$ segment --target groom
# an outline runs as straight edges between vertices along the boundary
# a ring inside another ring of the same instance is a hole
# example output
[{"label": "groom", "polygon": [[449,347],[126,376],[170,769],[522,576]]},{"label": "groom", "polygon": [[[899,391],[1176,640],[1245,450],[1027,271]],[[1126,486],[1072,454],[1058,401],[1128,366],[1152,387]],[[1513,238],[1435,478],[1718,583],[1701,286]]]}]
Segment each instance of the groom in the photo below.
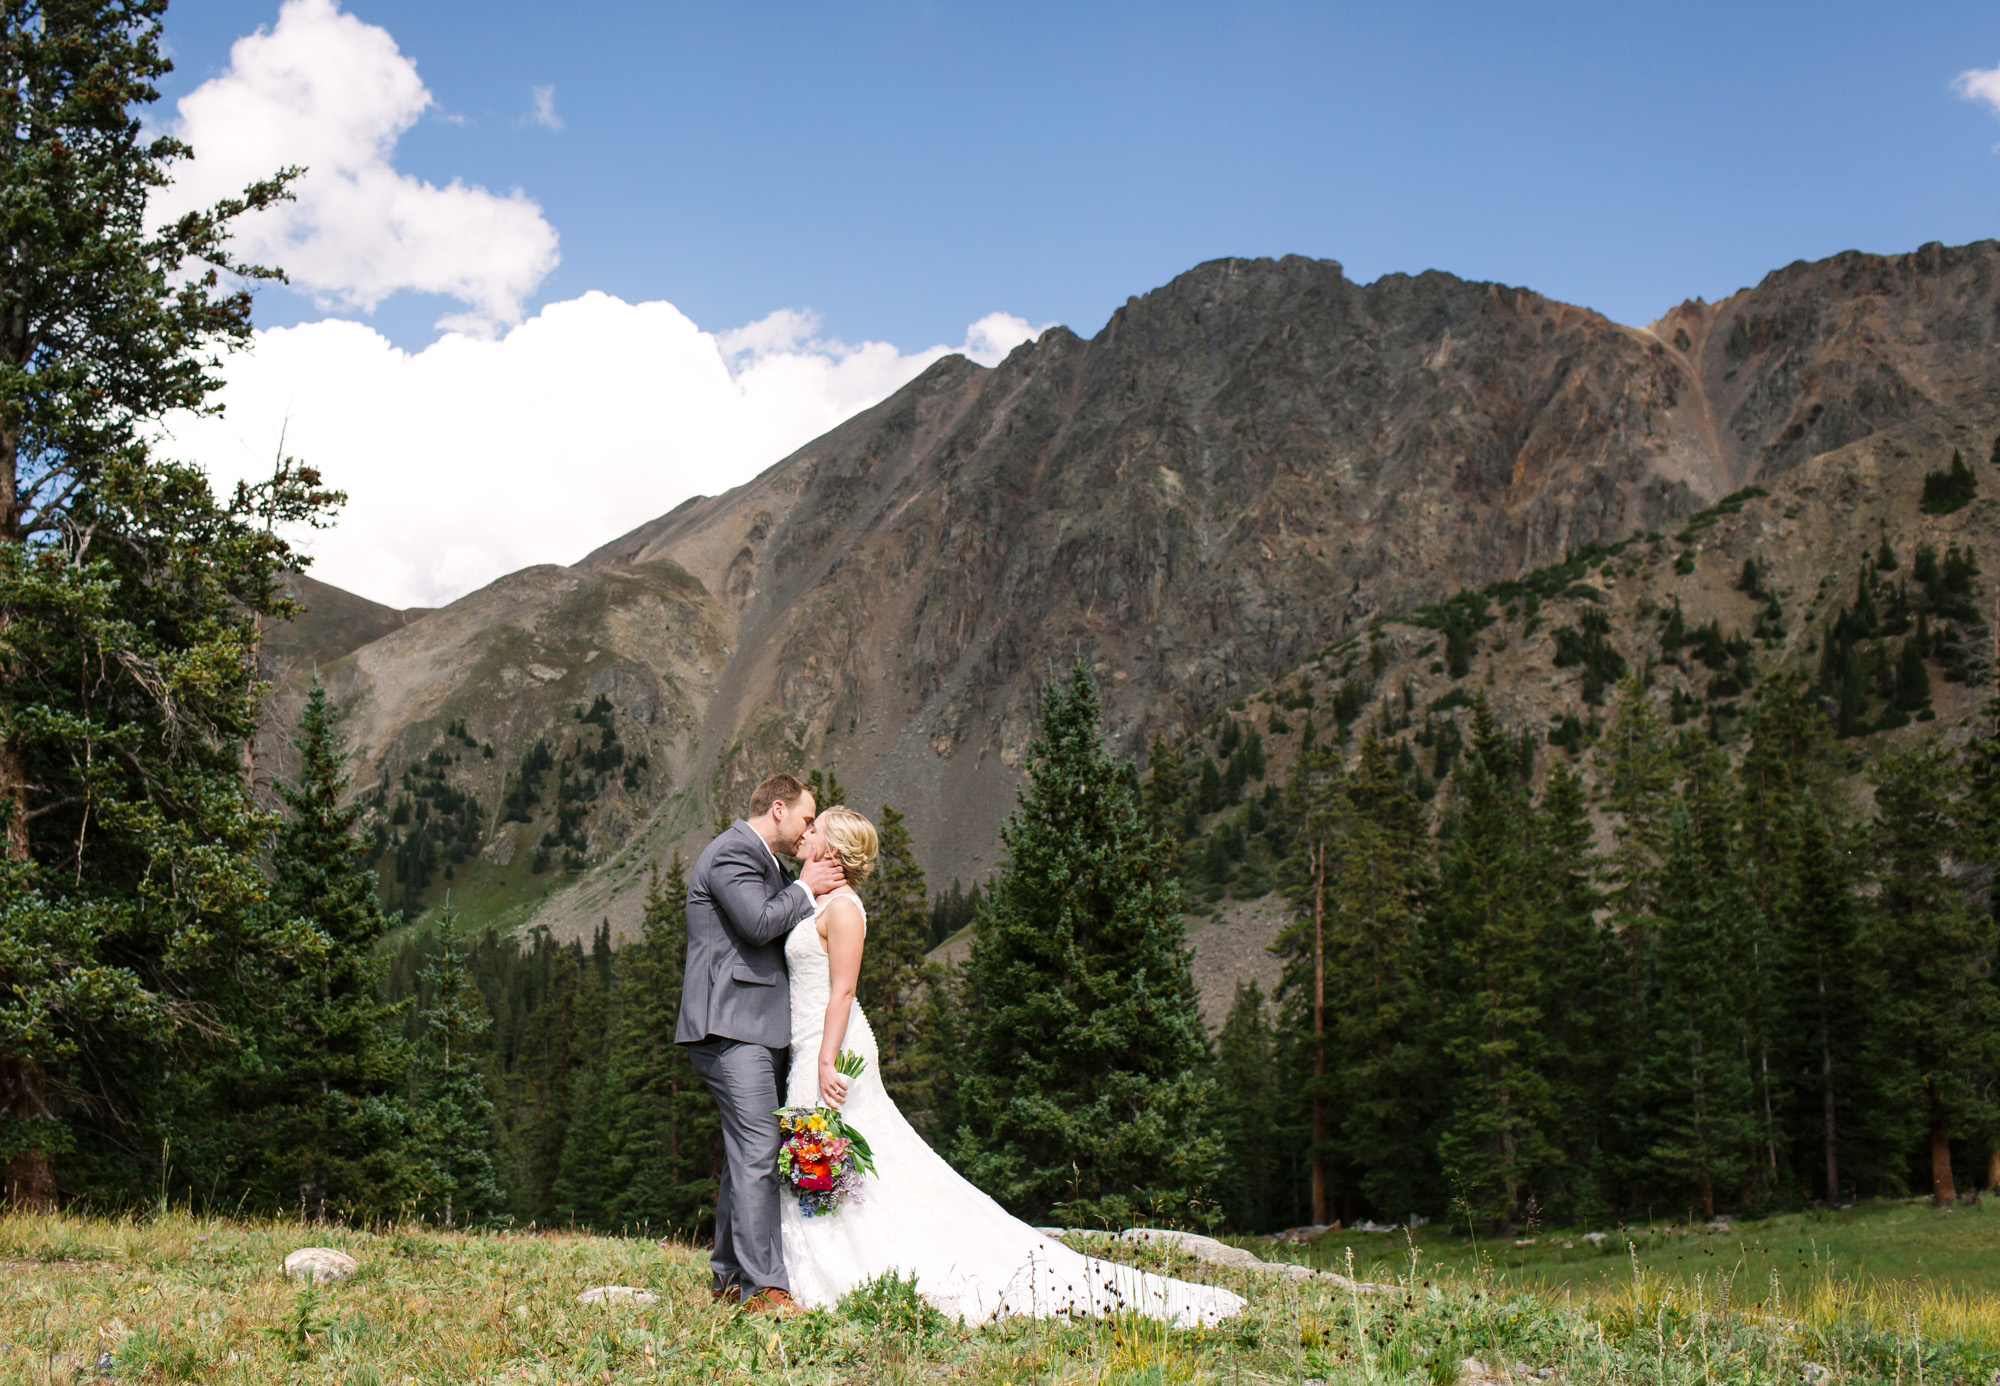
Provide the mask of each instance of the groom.
[{"label": "groom", "polygon": [[717,1100],[724,1146],[711,1263],[717,1301],[744,1300],[749,1311],[794,1312],[780,1241],[777,1108],[782,1106],[792,1019],[783,944],[792,927],[812,913],[815,897],[844,883],[838,859],[806,862],[798,881],[787,883],[775,853],[792,855],[817,814],[813,796],[800,780],[782,772],[763,781],[752,796],[748,819],[737,819],[699,854],[690,880],[686,908],[688,938],[683,990],[675,1041],[688,1047],[693,1066]]}]

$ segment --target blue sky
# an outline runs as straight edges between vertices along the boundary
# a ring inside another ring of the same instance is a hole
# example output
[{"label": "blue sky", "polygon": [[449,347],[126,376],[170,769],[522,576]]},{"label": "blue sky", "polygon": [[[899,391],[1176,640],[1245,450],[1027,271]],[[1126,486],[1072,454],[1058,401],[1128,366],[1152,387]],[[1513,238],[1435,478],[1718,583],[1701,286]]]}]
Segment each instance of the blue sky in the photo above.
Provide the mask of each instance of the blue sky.
[{"label": "blue sky", "polygon": [[[1950,90],[1958,72],[2000,63],[2000,9],[1990,5],[979,5],[572,5],[355,0],[348,12],[391,30],[440,105],[403,139],[398,165],[423,178],[526,190],[561,234],[561,261],[532,302],[600,289],[631,299],[666,298],[703,325],[732,326],[789,306],[814,308],[832,333],[912,345],[947,339],[992,308],[1093,332],[1119,302],[1213,256],[1297,253],[1340,259],[1354,278],[1433,268],[1525,285],[1639,323],[1688,295],[1720,296],[1793,259],[1983,237],[2000,228],[2000,120]],[[174,97],[226,66],[231,41],[276,18],[276,5],[189,0],[170,11]],[[427,341],[438,305],[407,297],[378,307],[373,320],[401,344]],[[521,121],[536,86],[553,86],[560,131]],[[314,315],[309,303],[272,299],[267,322]]]},{"label": "blue sky", "polygon": [[221,481],[261,474],[280,439],[354,497],[339,528],[307,540],[326,579],[396,605],[443,603],[528,562],[567,562],[689,497],[742,482],[956,349],[987,365],[1052,322],[1092,335],[1117,305],[1214,256],[1299,254],[1339,259],[1356,280],[1432,268],[1529,287],[1639,325],[1688,296],[1722,297],[1795,259],[1977,239],[2000,226],[2000,7],[1791,5],[817,5],[517,4],[507,0],[181,0],[166,29],[178,65],[152,118],[188,138],[199,156],[158,199],[163,209],[203,203],[285,163],[309,165],[296,203],[245,222],[244,254],[286,267],[295,287],[261,292],[255,347],[229,362],[223,419],[170,425],[179,446]]}]

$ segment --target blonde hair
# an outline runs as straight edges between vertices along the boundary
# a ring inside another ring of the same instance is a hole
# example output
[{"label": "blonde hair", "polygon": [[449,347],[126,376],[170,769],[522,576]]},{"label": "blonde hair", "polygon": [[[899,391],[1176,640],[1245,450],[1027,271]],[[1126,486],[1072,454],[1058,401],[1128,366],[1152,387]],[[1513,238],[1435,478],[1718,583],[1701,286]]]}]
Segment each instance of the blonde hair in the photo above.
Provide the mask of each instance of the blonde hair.
[{"label": "blonde hair", "polygon": [[828,847],[840,860],[849,884],[858,885],[869,875],[879,851],[879,835],[874,825],[864,816],[841,804],[818,812],[816,824],[821,830]]}]

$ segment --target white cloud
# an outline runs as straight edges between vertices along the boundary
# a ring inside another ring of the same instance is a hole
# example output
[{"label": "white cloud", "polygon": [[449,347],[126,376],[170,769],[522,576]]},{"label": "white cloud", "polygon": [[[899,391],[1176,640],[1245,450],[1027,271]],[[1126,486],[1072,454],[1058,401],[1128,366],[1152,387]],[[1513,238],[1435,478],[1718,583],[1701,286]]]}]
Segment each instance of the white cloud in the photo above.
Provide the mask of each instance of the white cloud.
[{"label": "white cloud", "polygon": [[532,107],[526,119],[530,122],[558,132],[564,128],[562,119],[555,109],[555,89],[553,85],[538,85],[530,88]]},{"label": "white cloud", "polygon": [[[226,361],[223,418],[176,421],[171,452],[206,466],[219,486],[267,474],[282,429],[287,449],[352,497],[337,527],[305,537],[317,577],[394,605],[438,605],[530,563],[568,562],[695,494],[726,490],[898,388],[948,351],[943,345],[907,354],[884,342],[849,344],[820,338],[814,315],[785,309],[730,333],[708,334],[667,302],[633,303],[595,293],[553,304],[497,339],[452,332],[418,353],[399,350],[367,325],[332,320],[259,332],[251,349]],[[1023,320],[996,312],[971,325],[962,351],[988,365],[1037,332]]]},{"label": "white cloud", "polygon": [[1997,113],[2000,113],[2000,66],[1993,69],[1970,69],[1960,74],[1953,82],[1953,90],[1964,99],[1982,102]]},{"label": "white cloud", "polygon": [[[558,263],[557,235],[537,204],[518,190],[504,196],[455,180],[442,188],[397,171],[392,162],[399,137],[436,103],[388,31],[341,12],[333,0],[286,0],[275,26],[237,40],[228,69],[180,100],[172,131],[196,152],[155,200],[153,214],[162,217],[211,203],[288,164],[308,166],[294,200],[239,222],[235,248],[245,260],[279,265],[325,309],[371,309],[400,290],[443,294],[467,306],[439,325],[464,332],[489,332],[520,320],[525,299]],[[536,116],[555,120],[552,88],[537,89]]]}]

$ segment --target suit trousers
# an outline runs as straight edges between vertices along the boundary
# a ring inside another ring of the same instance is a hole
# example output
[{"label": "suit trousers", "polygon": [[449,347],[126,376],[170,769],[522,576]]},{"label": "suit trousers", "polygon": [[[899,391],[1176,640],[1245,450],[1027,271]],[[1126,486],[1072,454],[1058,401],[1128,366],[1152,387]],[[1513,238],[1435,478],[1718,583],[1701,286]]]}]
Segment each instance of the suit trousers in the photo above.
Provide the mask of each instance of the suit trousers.
[{"label": "suit trousers", "polygon": [[693,1067],[717,1100],[724,1151],[716,1204],[714,1244],[711,1263],[716,1289],[737,1288],[744,1296],[769,1286],[789,1290],[780,1234],[780,1179],[776,1167],[781,1133],[775,1111],[782,1105],[789,1050],[712,1035],[687,1046]]}]

